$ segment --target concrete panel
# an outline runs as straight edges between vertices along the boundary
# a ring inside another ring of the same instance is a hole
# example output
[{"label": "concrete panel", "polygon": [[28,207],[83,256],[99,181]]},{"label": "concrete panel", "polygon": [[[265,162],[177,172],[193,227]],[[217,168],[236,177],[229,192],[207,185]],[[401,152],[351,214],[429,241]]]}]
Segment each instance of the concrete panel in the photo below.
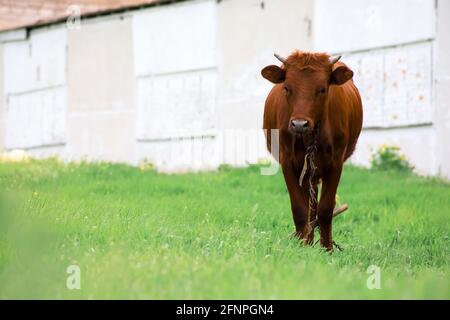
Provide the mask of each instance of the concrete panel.
[{"label": "concrete panel", "polygon": [[432,97],[432,42],[425,42],[416,44],[384,49],[373,50],[369,52],[351,54],[347,55],[343,59],[355,73],[354,80],[360,91],[363,100],[364,112],[364,127],[384,127],[413,125],[433,122]]},{"label": "concrete panel", "polygon": [[4,88],[5,92],[17,93],[29,91],[35,89],[34,80],[36,77],[36,68],[32,62],[32,58],[30,54],[30,42],[26,40],[24,41],[20,41],[4,44],[4,63],[5,67],[4,72]]},{"label": "concrete panel", "polygon": [[4,116],[6,120],[5,129],[5,148],[11,149],[16,148],[35,148],[40,146],[57,145],[65,143],[65,122],[66,100],[65,82],[66,58],[66,29],[62,26],[44,28],[42,29],[32,30],[28,39],[20,41],[4,43],[4,55],[2,60],[4,65],[4,93],[5,97]]},{"label": "concrete panel", "polygon": [[8,104],[6,107],[6,120],[5,147],[9,149],[20,148],[32,148],[40,146],[60,144],[65,143],[66,125],[66,92],[65,87],[58,87],[56,88],[19,94],[13,94],[8,97]]},{"label": "concrete panel", "polygon": [[425,126],[421,127],[415,127],[384,130],[373,130],[369,129],[365,130],[361,133],[355,153],[351,158],[351,163],[364,166],[370,166],[370,161],[373,154],[382,145],[398,146],[401,148],[400,152],[405,155],[409,162],[413,164],[415,168],[415,172],[422,175],[434,175],[438,173],[438,161],[436,154],[439,147],[436,143],[435,129],[431,126]]},{"label": "concrete panel", "polygon": [[138,79],[138,103],[139,107],[138,128],[138,139],[163,139],[185,137],[199,136],[207,134],[211,134],[216,126],[215,111],[216,89],[216,69],[208,69],[208,70],[180,73],[142,78]]},{"label": "concrete panel", "polygon": [[135,72],[136,76],[143,75],[165,73],[208,68],[216,65],[216,2],[212,0],[193,1],[161,7],[157,7],[136,12],[133,16],[133,27]]},{"label": "concrete panel", "polygon": [[124,111],[122,112],[107,112],[71,114],[68,124],[68,141],[66,158],[73,160],[79,159],[98,160],[136,164],[135,121],[135,112],[131,111]]},{"label": "concrete panel", "polygon": [[315,31],[315,49],[321,51],[326,51],[334,53],[354,51],[418,41],[435,37],[435,0],[356,0],[343,0],[339,1],[329,0],[316,0],[314,25]]},{"label": "concrete panel", "polygon": [[60,86],[65,84],[66,46],[66,30],[63,26],[54,28],[34,30],[31,32],[29,40],[4,43],[5,79],[5,93],[21,93],[34,90],[39,90],[50,87]]},{"label": "concrete panel", "polygon": [[32,61],[36,71],[35,88],[42,88],[63,85],[66,83],[66,61],[67,57],[66,53],[67,35],[67,31],[64,24],[54,29],[48,29],[36,30],[32,32],[30,37],[31,45],[30,49],[32,54]]},{"label": "concrete panel", "polygon": [[135,88],[135,83],[133,75],[133,64],[131,22],[131,18],[121,18],[117,16],[112,16],[107,19],[92,20],[83,23],[81,29],[68,30],[68,81],[69,111],[88,112],[102,110],[116,110],[129,109],[134,107],[133,97]]},{"label": "concrete panel", "polygon": [[69,104],[67,157],[77,158],[84,157],[94,160],[105,160],[119,162],[136,163],[136,134],[135,79],[133,75],[133,64],[131,22],[131,18],[116,15],[105,18],[93,19],[82,24],[81,29],[70,30],[68,34],[68,90]]}]

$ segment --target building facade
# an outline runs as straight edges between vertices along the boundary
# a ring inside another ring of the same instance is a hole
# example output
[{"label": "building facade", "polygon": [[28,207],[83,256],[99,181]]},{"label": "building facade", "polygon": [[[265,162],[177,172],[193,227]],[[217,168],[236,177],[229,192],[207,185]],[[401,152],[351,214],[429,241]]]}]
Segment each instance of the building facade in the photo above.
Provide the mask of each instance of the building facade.
[{"label": "building facade", "polygon": [[264,100],[272,86],[259,75],[265,65],[277,63],[273,56],[274,51],[286,56],[294,49],[322,51],[344,55],[343,59],[355,72],[355,81],[362,93],[365,113],[364,128],[352,163],[368,166],[372,152],[381,144],[397,144],[420,174],[439,175],[450,179],[450,147],[446,140],[450,135],[450,3],[442,0],[371,0],[367,1],[349,0],[337,1],[325,0],[193,0],[118,9],[77,20],[72,17],[51,23],[4,30],[0,35],[0,147],[5,150],[23,149],[35,156],[57,155],[66,160],[80,159],[113,161],[137,164],[145,160],[153,163],[162,171],[176,171],[213,169],[221,164],[244,165],[268,157],[261,128]]}]

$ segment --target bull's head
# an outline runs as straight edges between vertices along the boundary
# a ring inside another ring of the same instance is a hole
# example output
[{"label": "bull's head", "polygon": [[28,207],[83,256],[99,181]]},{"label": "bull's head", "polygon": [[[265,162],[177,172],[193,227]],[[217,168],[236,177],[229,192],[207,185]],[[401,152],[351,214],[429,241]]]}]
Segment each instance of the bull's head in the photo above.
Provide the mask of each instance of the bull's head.
[{"label": "bull's head", "polygon": [[289,109],[290,114],[288,128],[293,134],[300,134],[312,131],[317,123],[322,119],[328,100],[329,87],[333,85],[341,85],[345,83],[353,77],[353,73],[349,68],[342,64],[334,65],[339,61],[340,57],[334,58],[324,54],[314,54],[297,52],[285,59],[275,54],[275,57],[283,63],[282,67],[271,65],[264,68],[261,73],[263,77],[275,84],[282,84],[285,98]]}]

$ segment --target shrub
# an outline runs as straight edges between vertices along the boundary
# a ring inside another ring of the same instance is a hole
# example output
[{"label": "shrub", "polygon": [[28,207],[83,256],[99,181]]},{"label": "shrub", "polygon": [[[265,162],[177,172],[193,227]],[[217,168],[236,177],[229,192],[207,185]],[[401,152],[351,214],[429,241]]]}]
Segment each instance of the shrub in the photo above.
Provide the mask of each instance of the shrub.
[{"label": "shrub", "polygon": [[147,159],[145,157],[139,164],[139,169],[142,171],[154,171],[155,169],[154,164]]},{"label": "shrub", "polygon": [[409,163],[404,155],[400,153],[400,148],[397,146],[393,146],[383,145],[378,148],[376,152],[372,155],[371,164],[372,169],[387,170],[391,170],[407,172],[411,172],[414,167]]}]

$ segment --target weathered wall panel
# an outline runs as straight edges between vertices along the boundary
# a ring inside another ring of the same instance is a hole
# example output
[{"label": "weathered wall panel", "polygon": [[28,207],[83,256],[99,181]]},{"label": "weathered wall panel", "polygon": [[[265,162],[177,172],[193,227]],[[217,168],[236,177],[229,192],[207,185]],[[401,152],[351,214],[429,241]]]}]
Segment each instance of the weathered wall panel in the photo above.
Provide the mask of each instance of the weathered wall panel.
[{"label": "weathered wall panel", "polygon": [[161,75],[138,79],[138,101],[139,109],[138,132],[138,140],[152,140],[199,136],[212,133],[216,127],[215,110],[216,88],[216,69],[207,69],[205,70]]},{"label": "weathered wall panel", "polygon": [[111,16],[105,19],[97,19],[83,23],[81,29],[73,29],[68,31],[68,80],[70,100],[69,108],[71,112],[97,112],[101,110],[120,110],[134,108],[133,96],[135,88],[135,83],[133,73],[133,63],[131,23],[131,17]]},{"label": "weathered wall panel", "polygon": [[4,43],[4,56],[3,62],[5,67],[4,82],[5,105],[4,107],[6,123],[5,128],[5,145],[6,149],[23,148],[35,148],[41,146],[61,144],[65,142],[66,90],[65,84],[66,48],[66,29],[61,27],[45,29],[40,29],[31,32],[29,39],[22,41]]},{"label": "weathered wall panel", "polygon": [[105,18],[99,18],[84,22],[81,28],[68,31],[68,94],[69,98],[68,131],[68,144],[67,149],[68,157],[73,158],[86,157],[90,159],[97,159],[136,163],[136,150],[135,129],[136,125],[135,88],[135,79],[133,73],[132,35],[131,19],[129,16],[113,15]]},{"label": "weathered wall panel", "polygon": [[218,161],[212,161],[209,165],[202,160],[201,153],[192,148],[216,149],[215,131],[217,127],[216,110],[217,82],[217,19],[216,2],[211,0],[200,0],[163,7],[158,7],[134,13],[133,21],[134,71],[137,83],[138,124],[136,137],[138,141],[138,158],[148,160],[156,164],[162,171],[178,171],[182,170],[217,167]]},{"label": "weathered wall panel", "polygon": [[5,76],[5,92],[8,94],[20,93],[63,85],[65,84],[66,49],[66,30],[63,26],[58,28],[32,30],[29,40],[21,41],[8,42],[4,44]]},{"label": "weathered wall panel", "polygon": [[333,53],[355,51],[401,44],[435,38],[435,0],[345,0],[336,1],[332,0],[316,0],[314,24],[315,30],[315,46],[317,50],[326,51]]},{"label": "weathered wall panel", "polygon": [[68,123],[68,141],[66,158],[70,160],[77,160],[81,158],[93,161],[103,160],[104,161],[136,164],[136,143],[135,139],[136,119],[136,112],[123,110],[125,111],[90,113],[79,113],[71,114]]},{"label": "weathered wall panel", "polygon": [[6,131],[5,144],[7,148],[33,148],[41,146],[60,144],[64,143],[66,139],[66,90],[64,86],[28,93],[9,95],[6,116]]},{"label": "weathered wall panel", "polygon": [[385,127],[413,125],[431,123],[433,119],[432,96],[432,42],[427,42],[386,49],[373,50],[366,52],[346,55],[344,59],[355,73],[354,80],[360,91],[364,104],[364,127]]},{"label": "weathered wall panel", "polygon": [[167,73],[208,68],[216,65],[216,2],[212,0],[198,0],[135,12],[133,18],[133,26],[135,74],[139,76],[143,75]]}]

